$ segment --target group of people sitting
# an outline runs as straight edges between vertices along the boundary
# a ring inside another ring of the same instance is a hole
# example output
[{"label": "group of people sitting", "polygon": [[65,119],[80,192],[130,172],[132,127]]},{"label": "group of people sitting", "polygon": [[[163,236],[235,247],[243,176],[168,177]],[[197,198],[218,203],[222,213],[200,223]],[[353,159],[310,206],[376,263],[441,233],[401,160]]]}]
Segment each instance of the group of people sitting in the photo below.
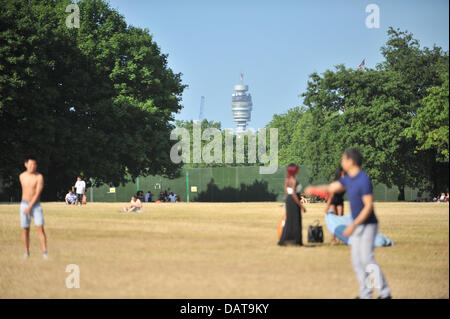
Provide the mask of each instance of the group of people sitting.
[{"label": "group of people sitting", "polygon": [[[124,213],[133,212],[142,212],[143,202],[152,202],[152,195],[150,191],[144,196],[143,191],[138,191],[136,195],[132,195],[129,207],[124,207],[123,210]],[[155,203],[162,202],[179,202],[180,200],[178,195],[170,191],[170,187],[169,189],[164,191],[160,193],[159,199]]]},{"label": "group of people sitting", "polygon": [[326,198],[322,198],[318,196],[312,195],[313,196],[308,196],[304,193],[301,193],[299,198],[301,203],[303,204],[310,203],[327,203],[328,200]]},{"label": "group of people sitting", "polygon": [[171,191],[169,187],[168,189],[163,192],[161,191],[159,195],[158,200],[160,202],[180,202],[180,197],[176,194]]},{"label": "group of people sitting", "polygon": [[440,195],[436,195],[431,198],[432,197],[424,198],[422,197],[422,193],[420,192],[418,192],[416,197],[415,202],[440,202],[444,203],[449,202],[449,193],[441,193]]},{"label": "group of people sitting", "polygon": [[[179,196],[168,188],[167,190],[163,191],[160,192],[158,198],[154,201],[157,202],[179,202],[181,201]],[[138,191],[136,195],[136,199],[137,198],[142,202],[153,202],[153,195],[150,190],[144,195],[144,191]]]},{"label": "group of people sitting", "polygon": [[433,202],[440,202],[444,203],[449,201],[449,193],[441,193],[441,195],[440,196],[436,196],[433,198]]}]

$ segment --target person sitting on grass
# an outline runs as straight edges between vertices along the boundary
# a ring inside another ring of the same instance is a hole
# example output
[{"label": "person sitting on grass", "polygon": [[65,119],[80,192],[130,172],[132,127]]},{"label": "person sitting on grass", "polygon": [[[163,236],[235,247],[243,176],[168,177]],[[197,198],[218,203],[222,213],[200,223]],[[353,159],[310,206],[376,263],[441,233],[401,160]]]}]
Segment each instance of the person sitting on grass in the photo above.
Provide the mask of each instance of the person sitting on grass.
[{"label": "person sitting on grass", "polygon": [[308,199],[306,198],[304,193],[302,193],[300,197],[300,200],[301,204],[305,204],[308,203]]},{"label": "person sitting on grass", "polygon": [[148,191],[145,196],[145,202],[151,202],[151,199],[152,195],[151,191]]},{"label": "person sitting on grass", "polygon": [[142,212],[142,204],[140,200],[135,196],[133,194],[132,198],[131,196],[130,207],[124,207],[124,213],[131,212]]},{"label": "person sitting on grass", "polygon": [[70,189],[69,191],[66,195],[65,197],[65,201],[67,205],[75,205],[76,203],[77,197]]},{"label": "person sitting on grass", "polygon": [[170,202],[172,202],[172,203],[176,201],[176,193],[175,195],[172,191],[168,196]]}]

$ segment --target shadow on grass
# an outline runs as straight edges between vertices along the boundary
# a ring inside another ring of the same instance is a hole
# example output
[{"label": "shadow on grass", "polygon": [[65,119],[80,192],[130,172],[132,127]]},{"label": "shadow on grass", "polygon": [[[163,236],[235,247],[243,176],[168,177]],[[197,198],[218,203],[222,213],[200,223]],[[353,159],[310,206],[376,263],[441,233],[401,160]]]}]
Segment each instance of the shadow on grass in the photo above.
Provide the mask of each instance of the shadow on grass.
[{"label": "shadow on grass", "polygon": [[229,187],[219,188],[215,183],[213,178],[207,185],[207,191],[199,192],[196,201],[203,202],[247,202],[270,201],[276,201],[278,194],[268,190],[268,181],[263,181],[255,180],[252,184],[248,185],[241,182],[240,188]]}]

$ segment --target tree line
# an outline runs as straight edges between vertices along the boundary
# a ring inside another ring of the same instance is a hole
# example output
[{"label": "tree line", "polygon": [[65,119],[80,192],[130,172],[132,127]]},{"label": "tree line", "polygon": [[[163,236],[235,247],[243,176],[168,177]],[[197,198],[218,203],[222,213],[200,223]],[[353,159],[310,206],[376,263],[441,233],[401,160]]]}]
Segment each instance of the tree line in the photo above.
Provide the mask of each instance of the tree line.
[{"label": "tree line", "polygon": [[[391,28],[387,32],[388,40],[381,50],[384,60],[373,68],[351,69],[341,64],[320,74],[314,73],[309,76],[306,92],[302,93],[303,105],[294,107],[281,114],[275,114],[265,128],[278,128],[278,165],[288,165],[292,163],[310,166],[310,181],[322,178],[331,179],[340,162],[341,153],[347,148],[356,147],[360,149],[365,159],[364,168],[370,175],[375,183],[382,183],[389,187],[397,186],[399,190],[399,199],[404,199],[404,188],[409,187],[436,193],[448,191],[449,131],[449,107],[448,103],[449,79],[449,54],[436,45],[431,48],[421,48],[418,41],[409,32]],[[184,164],[185,167],[200,167],[250,165],[263,165],[258,159],[256,163],[232,164],[212,163]],[[201,124],[203,130],[207,128],[221,128],[220,122],[203,120]],[[192,133],[193,121],[177,121],[176,126],[186,128]],[[202,140],[202,145],[208,142]]]},{"label": "tree line", "polygon": [[76,177],[81,174],[90,186],[105,184],[117,185],[132,180],[141,175],[156,174],[175,177],[181,166],[170,161],[170,132],[174,127],[174,116],[181,108],[181,96],[186,85],[182,84],[181,73],[175,73],[167,66],[167,55],[163,54],[148,30],[127,25],[124,17],[104,0],[82,0],[77,2],[80,15],[79,28],[69,28],[66,24],[66,7],[73,1],[67,0],[4,0],[0,7],[0,133],[1,137],[0,178],[9,195],[17,200],[19,195],[18,176],[23,169],[23,158],[30,153],[38,158],[39,171],[43,173],[46,184],[42,200],[54,200],[64,194],[73,183]]},{"label": "tree line", "polygon": [[399,188],[400,199],[404,198],[404,190],[406,186],[436,193],[448,190],[449,132],[449,103],[448,99],[449,83],[449,54],[437,46],[421,48],[418,41],[409,32],[391,28],[388,31],[388,41],[381,49],[384,60],[373,68],[354,69],[339,65],[320,74],[314,73],[310,75],[306,91],[302,94],[304,105],[289,109],[286,113],[275,115],[268,126],[279,128],[279,164],[297,163],[311,166],[311,178],[331,178],[340,161],[341,152],[349,147],[356,147],[360,149],[365,159],[364,168],[376,183],[383,183],[390,187],[394,185]]},{"label": "tree line", "polygon": [[[168,66],[166,58],[148,30],[127,25],[124,17],[102,0],[82,0],[77,3],[80,14],[79,28],[69,28],[66,24],[68,0],[5,0],[0,7],[0,179],[9,196],[18,199],[20,192],[17,175],[23,170],[22,159],[29,154],[38,157],[39,170],[44,174],[46,185],[42,200],[54,200],[62,196],[73,183],[76,176],[82,175],[90,186],[123,184],[139,176],[160,175],[171,178],[178,176],[183,163],[172,163],[170,151],[175,141],[169,139],[174,127],[183,127],[192,133],[193,121],[175,121],[175,115],[182,109],[181,98],[186,85],[181,82],[182,73],[174,73]],[[320,74],[312,73],[309,78],[302,105],[291,108],[285,114],[275,114],[266,128],[278,128],[278,165],[294,163],[311,166],[310,179],[331,178],[345,147],[359,147],[365,158],[364,167],[376,183],[399,186],[400,192],[407,186],[435,192],[448,190],[448,140],[449,136],[448,107],[448,53],[437,46],[422,48],[410,32],[389,28],[387,42],[381,49],[384,60],[373,68],[354,69],[339,65]],[[201,163],[187,163],[185,167],[199,167],[239,165],[263,165],[257,156],[256,163],[248,163],[248,137],[244,137],[245,158],[243,163]],[[221,129],[220,122],[203,120],[200,127]],[[270,136],[267,136],[267,146],[270,154]],[[203,139],[202,147],[209,142]],[[222,130],[223,148],[225,136]]]}]

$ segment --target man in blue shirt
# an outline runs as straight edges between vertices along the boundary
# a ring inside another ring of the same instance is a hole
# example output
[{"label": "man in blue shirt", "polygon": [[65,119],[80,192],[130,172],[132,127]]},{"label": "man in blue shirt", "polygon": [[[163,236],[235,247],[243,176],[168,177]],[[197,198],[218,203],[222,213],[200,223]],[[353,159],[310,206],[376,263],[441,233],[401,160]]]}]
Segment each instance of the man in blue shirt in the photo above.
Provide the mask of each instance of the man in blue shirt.
[{"label": "man in blue shirt", "polygon": [[373,193],[371,180],[361,168],[362,162],[362,154],[356,149],[347,149],[343,154],[341,160],[341,165],[346,175],[338,180],[328,185],[322,185],[306,188],[305,192],[310,195],[313,188],[330,193],[335,193],[346,191],[350,202],[351,212],[353,222],[344,230],[344,236],[349,237],[352,235],[352,241],[351,254],[353,267],[359,282],[359,298],[364,299],[372,298],[372,285],[368,275],[372,272],[375,288],[378,289],[380,299],[391,299],[390,289],[379,266],[377,264],[374,258],[374,243],[375,237],[378,231],[378,221],[375,214],[373,206]]},{"label": "man in blue shirt", "polygon": [[150,202],[151,194],[151,193],[152,192],[148,191],[145,196],[145,202]]}]

